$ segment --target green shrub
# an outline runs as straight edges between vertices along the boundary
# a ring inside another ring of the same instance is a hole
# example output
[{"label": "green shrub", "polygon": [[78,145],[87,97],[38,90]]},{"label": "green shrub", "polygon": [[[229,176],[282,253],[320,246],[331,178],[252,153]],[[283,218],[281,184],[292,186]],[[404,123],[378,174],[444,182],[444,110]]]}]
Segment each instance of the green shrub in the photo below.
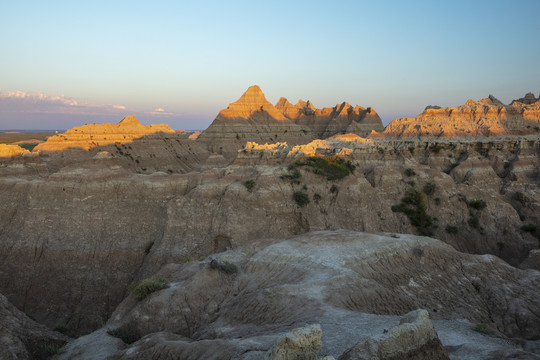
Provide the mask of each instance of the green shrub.
[{"label": "green shrub", "polygon": [[415,182],[414,180],[410,180],[405,183],[411,186],[414,187],[416,183]]},{"label": "green shrub", "polygon": [[437,196],[434,200],[436,205],[440,205],[441,203],[441,199],[438,197]]},{"label": "green shrub", "polygon": [[169,287],[169,284],[167,280],[161,277],[153,276],[153,277],[145,279],[137,283],[133,283],[128,286],[129,292],[135,296],[139,300],[146,298],[150,294],[156,291],[164,289]]},{"label": "green shrub", "polygon": [[37,144],[36,144],[22,143],[24,144],[19,144],[20,147],[27,150],[31,152],[32,150],[33,152],[33,150]]},{"label": "green shrub", "polygon": [[249,179],[244,182],[244,186],[246,187],[249,192],[253,192],[252,191],[255,185],[255,181],[253,179]]},{"label": "green shrub", "polygon": [[480,323],[478,323],[472,328],[473,330],[483,334],[490,335],[494,334],[495,332],[493,329],[486,324]]},{"label": "green shrub", "polygon": [[416,172],[411,168],[407,168],[405,171],[405,175],[408,177],[416,175]]},{"label": "green shrub", "polygon": [[421,235],[431,235],[432,231],[431,230],[434,226],[435,219],[426,213],[427,207],[425,199],[423,194],[415,189],[409,188],[402,199],[400,204],[392,206],[392,212],[402,212],[408,217],[412,225],[415,226]]},{"label": "green shrub", "polygon": [[120,339],[126,344],[131,344],[137,341],[142,337],[134,325],[130,324],[125,324],[115,329],[107,330],[107,334]]},{"label": "green shrub", "polygon": [[521,230],[528,232],[535,232],[537,230],[537,226],[535,224],[529,223],[528,224],[521,226]]},{"label": "green shrub", "polygon": [[458,232],[458,227],[453,225],[448,225],[445,227],[445,231],[450,234],[457,234]]},{"label": "green shrub", "polygon": [[428,183],[424,185],[423,190],[423,192],[427,195],[431,195],[435,192],[436,188],[436,184],[432,182],[428,182]]},{"label": "green shrub", "polygon": [[481,210],[485,208],[486,208],[487,205],[485,201],[483,200],[472,200],[468,202],[468,206],[477,210]]},{"label": "green shrub", "polygon": [[353,172],[355,168],[351,161],[342,158],[338,156],[322,157],[312,156],[303,161],[297,161],[289,166],[289,171],[297,170],[298,167],[304,166],[310,168],[312,172],[318,175],[325,176],[329,180],[338,180],[347,176]]},{"label": "green shrub", "polygon": [[306,205],[310,202],[308,194],[302,191],[297,191],[293,193],[293,197],[294,201],[298,204],[298,206],[302,207]]},{"label": "green shrub", "polygon": [[439,153],[440,151],[441,150],[445,148],[439,144],[432,144],[429,148],[431,151],[435,153]]},{"label": "green shrub", "polygon": [[219,262],[218,260],[212,259],[209,265],[211,269],[216,269],[226,274],[234,274],[238,272],[238,268],[236,264],[225,261]]},{"label": "green shrub", "polygon": [[322,199],[321,195],[317,193],[316,192],[313,196],[313,200],[317,203]]}]

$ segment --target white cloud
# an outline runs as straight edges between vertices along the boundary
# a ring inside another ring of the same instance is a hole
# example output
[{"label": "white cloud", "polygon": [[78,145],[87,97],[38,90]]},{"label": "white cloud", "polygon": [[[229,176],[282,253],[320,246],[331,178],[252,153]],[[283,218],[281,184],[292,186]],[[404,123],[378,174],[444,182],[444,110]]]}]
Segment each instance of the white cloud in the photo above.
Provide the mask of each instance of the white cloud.
[{"label": "white cloud", "polygon": [[125,106],[121,105],[112,105],[112,108],[121,110],[125,110],[126,108]]},{"label": "white cloud", "polygon": [[153,111],[156,112],[164,112],[166,111],[162,108],[157,108]]},{"label": "white cloud", "polygon": [[30,92],[16,91],[4,92],[0,90],[0,100],[10,100],[22,102],[41,103],[47,103],[68,106],[80,106],[73,98],[67,97],[63,94],[57,95],[48,95],[41,92]]}]

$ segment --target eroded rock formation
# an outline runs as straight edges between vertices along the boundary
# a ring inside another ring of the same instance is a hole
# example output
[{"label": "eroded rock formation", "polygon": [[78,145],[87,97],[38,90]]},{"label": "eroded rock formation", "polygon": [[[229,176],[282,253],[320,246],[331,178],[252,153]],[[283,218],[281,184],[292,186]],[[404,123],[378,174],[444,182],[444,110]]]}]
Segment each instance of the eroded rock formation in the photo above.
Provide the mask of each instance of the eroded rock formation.
[{"label": "eroded rock formation", "polygon": [[17,145],[0,144],[0,158],[11,158],[11,157],[27,153],[29,153],[29,151]]},{"label": "eroded rock formation", "polygon": [[456,107],[450,107],[442,108],[438,106],[428,106],[423,113],[414,118],[403,118],[393,120],[381,134],[372,133],[372,137],[457,137],[468,137],[506,135],[510,134],[519,135],[531,134],[540,135],[540,101],[530,93],[523,98],[514,101],[509,105],[505,105],[497,99],[491,95],[487,98],[477,101],[469,100],[463,105]]},{"label": "eroded rock formation", "polygon": [[309,102],[299,101],[295,106],[282,97],[275,106],[268,102],[259,86],[251,86],[239,99],[220,112],[214,121],[199,137],[199,142],[204,143],[211,151],[219,153],[233,159],[237,151],[248,141],[263,143],[281,141],[285,141],[292,145],[305,144],[315,139],[323,139],[337,134],[352,133],[365,136],[373,130],[379,131],[383,129],[381,119],[373,109],[358,106],[354,107],[345,102],[330,108],[317,109]]}]

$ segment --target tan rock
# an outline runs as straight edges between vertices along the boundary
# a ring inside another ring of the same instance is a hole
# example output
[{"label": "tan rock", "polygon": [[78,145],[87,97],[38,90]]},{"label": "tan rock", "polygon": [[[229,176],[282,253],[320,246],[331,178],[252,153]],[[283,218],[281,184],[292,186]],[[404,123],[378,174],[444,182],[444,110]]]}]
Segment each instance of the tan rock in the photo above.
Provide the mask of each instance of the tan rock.
[{"label": "tan rock", "polygon": [[264,359],[273,360],[318,360],[319,351],[322,345],[322,331],[320,325],[316,324],[293,330],[278,340],[276,344],[266,353]]},{"label": "tan rock", "polygon": [[428,106],[423,113],[414,118],[394,119],[385,129],[383,133],[373,133],[370,137],[472,137],[481,136],[520,135],[532,134],[540,135],[540,102],[534,102],[534,95],[530,94],[527,98],[522,99],[525,103],[516,100],[510,105],[505,105],[491,95],[487,98],[478,101],[468,100],[465,105],[445,108]]},{"label": "tan rock", "polygon": [[17,145],[0,144],[0,158],[10,158],[15,156],[24,154],[29,153],[29,151]]}]

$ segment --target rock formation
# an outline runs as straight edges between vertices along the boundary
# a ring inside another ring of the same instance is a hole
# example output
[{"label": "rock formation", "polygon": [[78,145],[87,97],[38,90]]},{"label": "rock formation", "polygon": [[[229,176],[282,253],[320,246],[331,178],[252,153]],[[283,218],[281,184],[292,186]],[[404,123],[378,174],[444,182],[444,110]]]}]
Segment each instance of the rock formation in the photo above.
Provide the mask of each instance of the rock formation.
[{"label": "rock formation", "polygon": [[505,105],[497,99],[491,95],[487,98],[478,101],[468,100],[463,106],[442,108],[435,106],[428,106],[423,113],[414,118],[403,118],[393,120],[381,134],[372,133],[371,137],[396,137],[400,138],[413,137],[469,137],[503,135],[520,135],[531,134],[540,135],[540,101],[530,93],[523,98],[514,101],[509,105]]},{"label": "rock formation", "polygon": [[11,157],[27,153],[29,153],[29,151],[17,145],[14,145],[0,144],[0,158],[11,158]]},{"label": "rock formation", "polygon": [[133,116],[127,116],[117,124],[91,124],[73,128],[66,131],[65,133],[49,137],[46,142],[36,146],[35,150],[43,152],[58,152],[73,148],[88,150],[95,147],[111,145],[117,143],[122,144],[127,143],[147,135],[159,133],[168,134],[173,134],[176,132],[166,124],[148,125],[143,125]]},{"label": "rock formation", "polygon": [[449,360],[448,356],[445,351],[429,318],[429,313],[425,310],[416,310],[405,315],[400,321],[400,325],[394,327],[385,333],[374,336],[344,353],[338,360],[380,360],[401,359],[422,360],[426,359],[439,360]]},{"label": "rock formation", "polygon": [[365,136],[373,130],[379,131],[383,129],[381,120],[375,111],[370,108],[365,109],[359,106],[353,107],[345,102],[332,108],[317,109],[310,103],[301,100],[294,106],[284,98],[280,98],[275,107],[267,101],[259,86],[251,86],[239,99],[220,112],[214,121],[199,137],[199,141],[205,144],[211,151],[220,153],[232,159],[247,141],[253,141],[261,143],[285,141],[293,145],[304,144],[316,139],[323,139],[337,134],[352,133]]},{"label": "rock formation", "polygon": [[[129,329],[141,339],[123,349],[111,349],[111,359],[161,359],[172,353],[183,358],[236,359],[315,359],[325,356],[337,358],[348,351],[354,353],[361,348],[397,359],[416,354],[429,354],[435,359],[444,357],[437,335],[453,359],[487,359],[492,351],[520,352],[520,346],[505,339],[505,335],[538,338],[540,319],[535,311],[540,304],[538,284],[540,273],[515,269],[493,256],[479,256],[460,253],[438,240],[402,234],[377,235],[344,231],[326,231],[309,233],[283,240],[273,239],[254,240],[233,250],[214,255],[201,261],[166,265],[157,273],[170,281],[170,287],[153,293],[139,302],[133,295],[128,296],[116,310],[105,327],[88,336],[97,344],[110,337],[104,330]],[[484,323],[499,333],[499,338],[486,336],[472,330],[474,323]],[[236,271],[228,273],[210,265],[212,261],[219,264],[234,264]],[[91,349],[88,338],[82,338],[66,346],[67,353],[84,342]],[[404,315],[420,306],[428,309]],[[369,347],[356,346],[365,342]],[[428,311],[433,321],[433,327],[428,317]]]}]

